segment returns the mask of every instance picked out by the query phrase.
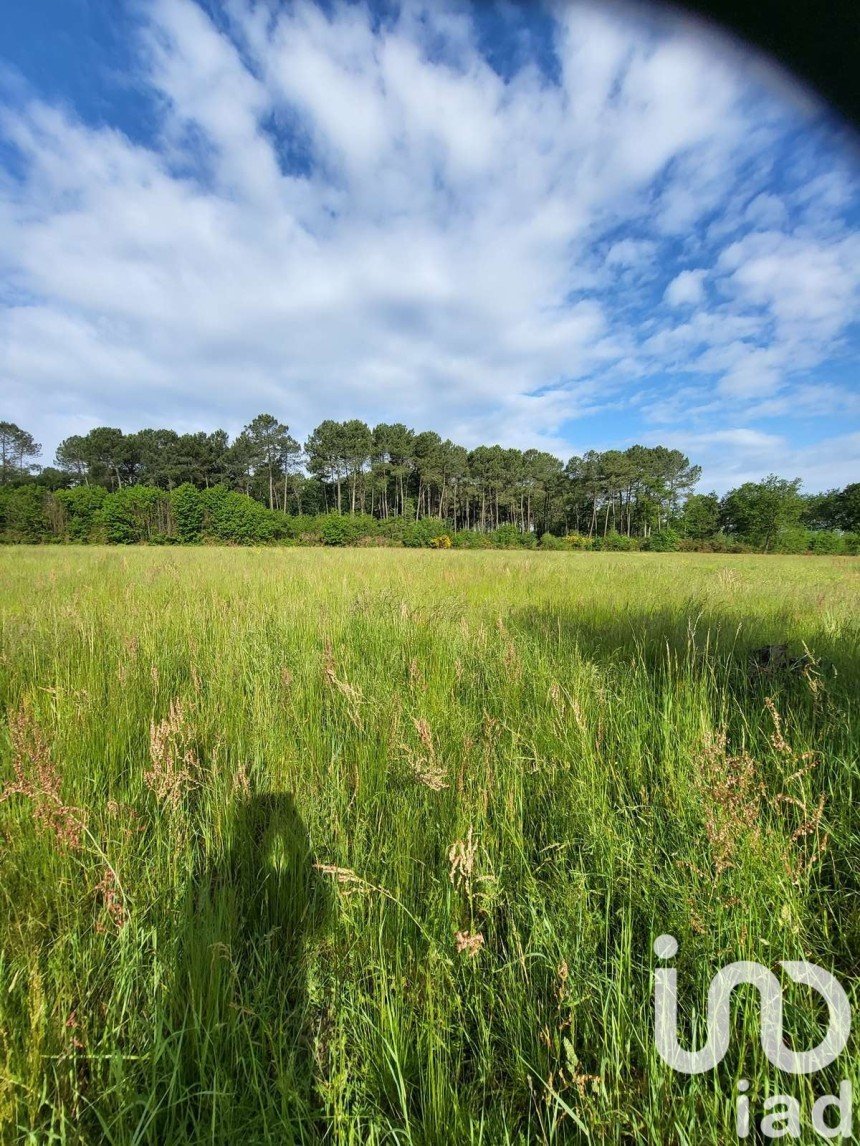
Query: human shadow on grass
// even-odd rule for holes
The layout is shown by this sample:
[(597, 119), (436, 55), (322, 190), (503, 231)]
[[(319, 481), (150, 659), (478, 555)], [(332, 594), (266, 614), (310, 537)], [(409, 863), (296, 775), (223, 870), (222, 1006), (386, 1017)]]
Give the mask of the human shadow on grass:
[(328, 905), (326, 890), (315, 867), (307, 830), (290, 793), (270, 792), (241, 796), (227, 826), (223, 849), (196, 874), (185, 901), (173, 992), (168, 1006), (168, 1043), (174, 1064), (174, 1093), (166, 1095), (158, 1140), (224, 1142), (268, 1140), (281, 1142), (306, 1141), (317, 1118), (305, 956), (307, 941), (321, 927)]

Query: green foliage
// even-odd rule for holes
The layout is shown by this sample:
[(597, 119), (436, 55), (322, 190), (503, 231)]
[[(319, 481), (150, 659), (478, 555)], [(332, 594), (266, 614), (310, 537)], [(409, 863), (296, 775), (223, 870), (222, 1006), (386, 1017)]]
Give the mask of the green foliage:
[(671, 552), (678, 551), (682, 540), (679, 534), (675, 529), (668, 528), (653, 533), (643, 542), (641, 547), (649, 551), (658, 552)]
[(600, 551), (623, 552), (633, 551), (639, 548), (639, 540), (614, 531), (610, 531), (604, 536), (595, 537), (593, 541), (593, 549)]
[(540, 538), (540, 549), (545, 550), (561, 551), (565, 549), (565, 545), (563, 539), (549, 532), (544, 532)]
[(536, 536), (524, 533), (515, 525), (507, 522), (490, 533), (492, 543), (496, 546), (506, 548), (533, 548), (537, 542)]
[(202, 532), (204, 537), (237, 544), (267, 543), (287, 535), (287, 528), (281, 514), (271, 511), (250, 497), (219, 486), (200, 492), (199, 496), (204, 510)]
[(347, 515), (334, 513), (320, 516), (317, 520), (316, 530), (322, 538), (324, 544), (332, 546), (343, 546), (356, 544), (360, 539), (374, 535), (377, 531), (377, 524), (374, 518), (367, 515)]
[(0, 486), (26, 479), (35, 467), (27, 459), (38, 457), (41, 453), (41, 445), (35, 441), (30, 433), (11, 422), (0, 421)]
[(765, 551), (795, 551), (802, 527), (800, 523), (804, 508), (803, 500), (799, 492), (800, 479), (788, 480), (771, 475), (759, 483), (748, 482), (727, 494), (721, 504), (720, 516), (723, 528)]
[(810, 531), (807, 536), (807, 543), (809, 551), (816, 554), (831, 555), (842, 554), (846, 552), (846, 535), (830, 530)]
[(573, 550), (590, 550), (594, 548), (594, 539), (576, 532), (570, 532), (563, 539), (564, 547)]
[(439, 522), (429, 518), (423, 518), (416, 521), (408, 522), (403, 529), (401, 539), (403, 546), (410, 548), (430, 547), (431, 539), (439, 533)]
[(170, 498), (177, 537), (182, 543), (192, 543), (200, 541), (203, 531), (206, 510), (203, 500), (198, 490), (190, 483), (184, 483), (171, 492)]
[(452, 543), (455, 548), (472, 549), (487, 549), (492, 548), (492, 542), (488, 534), (473, 530), (459, 530), (454, 533), (452, 537)]
[(105, 540), (112, 544), (129, 544), (143, 542), (158, 543), (157, 538), (170, 534), (170, 498), (165, 492), (152, 487), (140, 486), (121, 487), (105, 498), (97, 516), (98, 522), (104, 532)]
[(810, 533), (800, 522), (780, 527), (775, 534), (770, 545), (770, 552), (785, 554), (802, 554), (808, 552), (810, 548)]
[(52, 539), (52, 530), (48, 512), (50, 504), (50, 496), (40, 487), (32, 485), (0, 486), (0, 534), (7, 541), (13, 543), (36, 543)]
[(738, 538), (723, 534), (717, 534), (712, 537), (699, 541), (688, 539), (682, 539), (679, 543), (679, 551), (686, 552), (737, 554), (747, 554), (757, 552), (756, 548)]
[(683, 537), (695, 540), (704, 540), (712, 536), (718, 531), (720, 514), (720, 500), (716, 494), (691, 494), (687, 499), (678, 520), (678, 530)]
[(104, 541), (103, 532), (101, 528), (101, 511), (108, 494), (104, 487), (96, 485), (83, 485), (57, 491), (53, 499), (60, 512), (58, 520), (58, 529), (62, 539), (75, 542)]

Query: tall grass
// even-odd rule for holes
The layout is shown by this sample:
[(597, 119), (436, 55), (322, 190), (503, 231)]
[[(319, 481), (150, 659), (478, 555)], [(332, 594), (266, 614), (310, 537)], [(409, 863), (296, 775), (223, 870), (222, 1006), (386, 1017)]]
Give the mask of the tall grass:
[[(810, 1099), (857, 1073), (856, 1039), (829, 1070), (811, 1079), (780, 1075), (759, 1050), (755, 995), (738, 991), (732, 1049), (718, 1070), (692, 1079), (672, 1072), (654, 1052), (650, 994), (654, 937), (675, 934), (687, 1041), (702, 1033), (701, 1005), (709, 978), (728, 960), (809, 958), (835, 971), (854, 997), (860, 942), (857, 793), (860, 580), (851, 559), (359, 551), (45, 549), (0, 553), (0, 697), (6, 716), (0, 755), (0, 1121), (2, 1140), (41, 1143), (452, 1143), (577, 1142), (722, 1143), (733, 1141), (733, 1082), (750, 1078), (754, 1107), (776, 1090)], [(754, 672), (749, 650), (783, 642), (815, 659), (796, 671)], [(811, 994), (786, 989), (788, 1027), (808, 1046), (822, 1033)]]

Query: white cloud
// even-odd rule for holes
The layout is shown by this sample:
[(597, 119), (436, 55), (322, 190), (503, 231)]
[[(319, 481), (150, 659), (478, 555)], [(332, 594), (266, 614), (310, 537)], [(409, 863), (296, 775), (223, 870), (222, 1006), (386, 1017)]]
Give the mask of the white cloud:
[(741, 428), (683, 434), (666, 433), (647, 437), (647, 441), (682, 449), (702, 464), (705, 475), (702, 488), (722, 493), (744, 482), (757, 481), (770, 472), (790, 478), (800, 477), (805, 488), (811, 490), (839, 487), (856, 480), (860, 467), (860, 433), (841, 434), (822, 438), (814, 443), (800, 446), (794, 445), (786, 436)]
[(704, 300), (705, 295), (704, 282), (707, 272), (703, 270), (684, 270), (673, 279), (667, 287), (664, 296), (666, 301), (673, 307), (695, 306)]

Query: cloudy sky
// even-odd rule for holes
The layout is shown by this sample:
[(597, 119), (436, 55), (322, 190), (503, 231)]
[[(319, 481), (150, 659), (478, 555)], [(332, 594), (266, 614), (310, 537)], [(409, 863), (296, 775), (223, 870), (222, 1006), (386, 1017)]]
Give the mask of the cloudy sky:
[(860, 197), (857, 141), (819, 105), (761, 62), (681, 19), (593, 4), (410, 3), (398, 6), (246, 0), (4, 0), (0, 17), (0, 416), (25, 426), (45, 443), (46, 462), (60, 438), (100, 424), (237, 430), (260, 410), (275, 413), (301, 438), (323, 417), (401, 420), (472, 445), (482, 442), (548, 448), (562, 455), (641, 442), (680, 446), (705, 468), (703, 488), (721, 488), (774, 470), (817, 489), (860, 479)]

